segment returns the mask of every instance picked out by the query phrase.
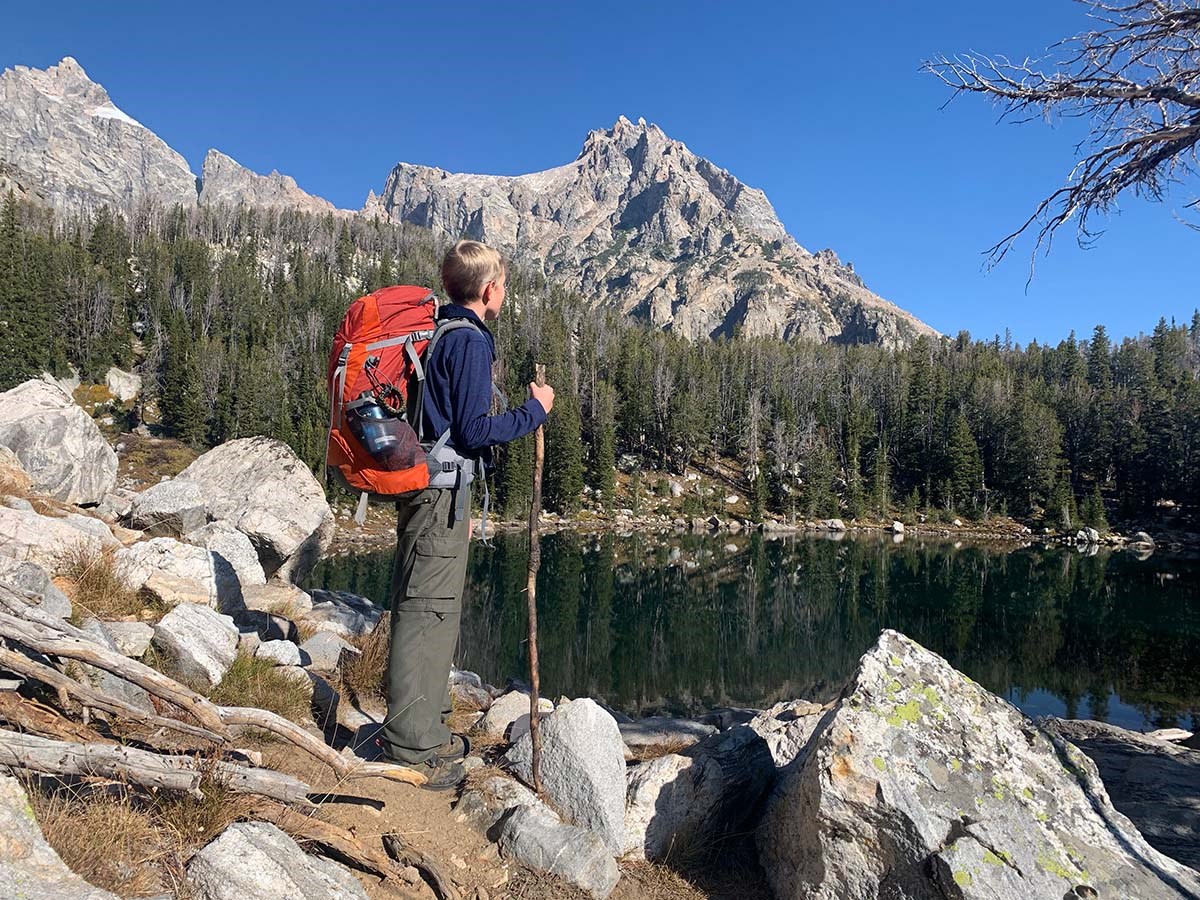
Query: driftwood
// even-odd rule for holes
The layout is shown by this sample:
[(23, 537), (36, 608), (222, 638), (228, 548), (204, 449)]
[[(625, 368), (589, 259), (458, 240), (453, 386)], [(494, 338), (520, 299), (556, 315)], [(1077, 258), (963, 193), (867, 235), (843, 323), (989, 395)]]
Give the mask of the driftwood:
[(71, 721), (49, 707), (14, 693), (0, 693), (0, 720), (22, 731), (55, 739), (91, 743), (116, 743), (97, 732), (89, 726)]
[(207, 699), (147, 665), (108, 649), (89, 639), (70, 636), (60, 630), (0, 612), (0, 637), (8, 638), (46, 655), (76, 660), (109, 672), (137, 685), (158, 698), (176, 706), (193, 716), (202, 726), (212, 732), (224, 735), (225, 729), (217, 707)]
[(351, 779), (369, 777), (381, 777), (418, 786), (426, 781), (425, 776), (413, 769), (393, 764), (358, 761), (344, 756), (300, 726), (280, 716), (258, 708), (218, 707), (222, 719), (227, 725), (251, 727), (267, 731), (303, 750), (327, 765), (342, 779)]
[(404, 841), (400, 835), (393, 833), (383, 835), (383, 845), (388, 854), (400, 864), (417, 868), (439, 900), (461, 900), (461, 895), (451, 880), (423, 853)]
[[(413, 769), (391, 764), (362, 762), (346, 758), (299, 726), (276, 714), (261, 709), (221, 707), (160, 672), (87, 639), (70, 636), (47, 625), (26, 621), (11, 614), (0, 612), (0, 637), (16, 641), (40, 653), (83, 662), (118, 676), (192, 715), (203, 727), (201, 736), (221, 742), (229, 739), (228, 726), (250, 726), (275, 734), (329, 766), (341, 778), (381, 777), (416, 785), (424, 784), (425, 776)], [(45, 682), (70, 696), (74, 682), (65, 676), (51, 681), (53, 669), (42, 667), (44, 675), (33, 675), (30, 667), (12, 669)], [(124, 710), (108, 708), (99, 701), (84, 704), (126, 716), (134, 708), (124, 704)], [(169, 728), (188, 724), (154, 716), (153, 724)], [(93, 690), (93, 698), (103, 698), (111, 707), (120, 702)], [(195, 734), (193, 726), (177, 729)], [(150, 721), (146, 714), (136, 711), (143, 721)]]
[(205, 776), (215, 777), (234, 792), (259, 795), (286, 803), (308, 804), (309, 786), (290, 775), (269, 769), (255, 769), (220, 761), (199, 760), (189, 756), (170, 756), (121, 745), (59, 741), (0, 729), (0, 765), (29, 770), (56, 776), (66, 775), (100, 777), (122, 780), (145, 787), (175, 790), (200, 795), (200, 785)]
[(179, 732), (219, 745), (225, 741), (225, 737), (189, 723), (148, 713), (121, 700), (78, 682), (54, 668), (32, 660), (22, 654), (0, 647), (0, 668), (20, 673), (29, 679), (38, 681), (54, 689), (60, 697), (73, 700), (85, 708), (93, 708), (138, 723)]

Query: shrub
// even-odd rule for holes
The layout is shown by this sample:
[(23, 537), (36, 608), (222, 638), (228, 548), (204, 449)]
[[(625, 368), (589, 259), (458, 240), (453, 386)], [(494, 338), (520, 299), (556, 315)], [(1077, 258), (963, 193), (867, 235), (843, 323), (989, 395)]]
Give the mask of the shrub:
[(219, 683), (207, 691), (207, 695), (213, 702), (224, 706), (255, 707), (271, 711), (292, 721), (302, 721), (309, 717), (312, 691), (307, 679), (302, 681), (285, 673), (270, 660), (239, 652), (232, 666)]
[(83, 544), (77, 544), (65, 553), (61, 562), (61, 572), (71, 583), (69, 592), (74, 609), (73, 618), (82, 619), (87, 615), (102, 619), (113, 619), (138, 615), (147, 605), (127, 584), (111, 550), (93, 551)]

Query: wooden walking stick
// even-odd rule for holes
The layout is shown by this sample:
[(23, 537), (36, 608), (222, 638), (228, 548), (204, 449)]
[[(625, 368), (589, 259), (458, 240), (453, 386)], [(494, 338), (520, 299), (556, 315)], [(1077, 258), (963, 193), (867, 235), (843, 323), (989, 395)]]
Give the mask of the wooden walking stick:
[[(544, 429), (540, 425), (535, 432), (535, 459), (529, 523), (529, 552), (527, 590), (528, 618), (528, 650), (530, 670), (530, 733), (532, 745), (532, 780), (535, 791), (539, 797), (543, 794), (540, 774), (541, 746), (539, 727), (539, 672), (537, 638), (536, 583), (540, 562), (539, 521), (542, 499), (542, 480), (544, 460)], [(545, 384), (545, 366), (539, 363), (535, 367), (535, 380), (539, 387)]]

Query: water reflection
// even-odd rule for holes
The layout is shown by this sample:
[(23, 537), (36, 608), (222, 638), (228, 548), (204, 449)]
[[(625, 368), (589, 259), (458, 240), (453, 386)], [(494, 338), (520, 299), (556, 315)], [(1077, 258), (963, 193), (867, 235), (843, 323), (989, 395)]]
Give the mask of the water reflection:
[[(666, 711), (683, 714), (722, 705), (764, 706), (784, 698), (832, 698), (882, 627), (896, 628), (945, 656), (956, 667), (1031, 713), (1091, 717), (1134, 728), (1200, 724), (1200, 565), (1191, 560), (1109, 553), (1083, 556), (1068, 550), (1029, 548), (1012, 551), (909, 540), (895, 545), (890, 537), (845, 540), (678, 537), (557, 535), (545, 536), (538, 589), (543, 693), (594, 696), (626, 711)], [(525, 671), (526, 538), (501, 535), (492, 550), (474, 547), (463, 621), (459, 663), (494, 682)], [(390, 553), (328, 560), (316, 572), (313, 584), (386, 598)]]

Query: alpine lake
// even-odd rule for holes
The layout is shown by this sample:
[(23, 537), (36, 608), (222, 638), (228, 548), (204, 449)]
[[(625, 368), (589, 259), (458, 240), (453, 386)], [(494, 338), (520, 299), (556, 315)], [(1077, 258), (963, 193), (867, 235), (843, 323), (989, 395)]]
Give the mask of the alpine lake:
[[(785, 699), (832, 700), (883, 628), (897, 629), (945, 657), (954, 666), (1028, 714), (1097, 719), (1135, 730), (1200, 726), (1200, 559), (1189, 556), (1035, 546), (969, 545), (911, 537), (897, 542), (889, 535), (844, 536), (841, 540), (809, 535), (769, 539), (759, 535), (591, 535), (562, 532), (543, 536), (538, 589), (540, 675), (543, 696), (589, 696), (631, 715), (695, 715), (723, 706), (762, 708)], [(488, 547), (473, 542), (456, 664), (495, 684), (528, 676), (526, 594), (528, 536), (499, 533)], [(309, 586), (347, 591), (387, 603), (392, 552), (328, 557), (314, 572)]]

